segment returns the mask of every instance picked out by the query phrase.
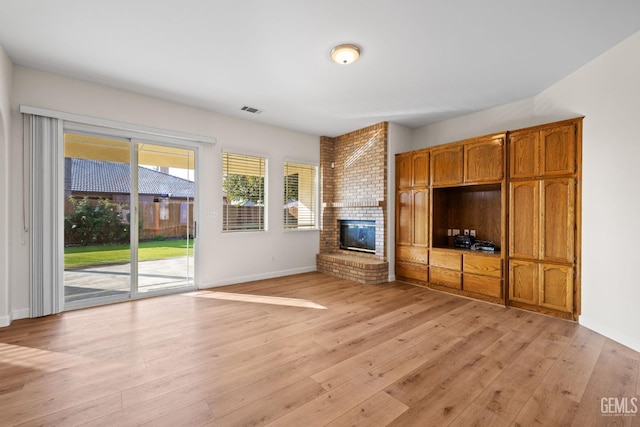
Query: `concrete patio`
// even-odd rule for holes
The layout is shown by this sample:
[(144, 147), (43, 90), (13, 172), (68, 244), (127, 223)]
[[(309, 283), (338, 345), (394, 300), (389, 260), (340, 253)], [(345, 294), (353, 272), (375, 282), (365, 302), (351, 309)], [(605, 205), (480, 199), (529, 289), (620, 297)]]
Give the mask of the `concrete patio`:
[[(70, 270), (64, 270), (65, 302), (71, 302), (91, 298), (130, 293), (131, 267), (130, 263), (113, 265), (89, 267), (84, 269)], [(138, 262), (138, 292), (142, 293), (192, 285), (194, 281), (194, 260), (192, 256)]]

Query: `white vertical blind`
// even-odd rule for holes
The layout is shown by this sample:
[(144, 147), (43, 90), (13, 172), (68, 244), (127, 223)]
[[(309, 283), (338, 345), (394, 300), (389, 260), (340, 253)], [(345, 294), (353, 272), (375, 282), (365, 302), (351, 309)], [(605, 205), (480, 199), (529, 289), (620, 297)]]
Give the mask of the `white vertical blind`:
[(38, 317), (58, 313), (62, 310), (63, 296), (61, 281), (62, 272), (59, 266), (62, 258), (60, 251), (61, 238), (57, 224), (61, 209), (58, 185), (61, 168), (60, 143), (62, 136), (62, 126), (58, 119), (32, 115), (30, 119), (30, 159), (31, 177), (30, 253), (30, 286), (31, 294), (30, 317)]

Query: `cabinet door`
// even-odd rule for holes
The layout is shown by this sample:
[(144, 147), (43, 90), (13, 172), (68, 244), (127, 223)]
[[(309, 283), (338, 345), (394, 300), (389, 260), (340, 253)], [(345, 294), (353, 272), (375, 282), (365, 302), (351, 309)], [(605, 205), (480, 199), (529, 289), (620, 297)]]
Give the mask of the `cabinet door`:
[(510, 198), (509, 209), (510, 214), (509, 227), (509, 253), (510, 257), (537, 259), (539, 258), (539, 225), (540, 221), (539, 212), (539, 181), (524, 181), (510, 183)]
[(573, 270), (572, 266), (544, 264), (540, 264), (540, 306), (571, 313), (573, 309)]
[(539, 166), (539, 139), (540, 135), (539, 131), (522, 131), (509, 134), (510, 178), (528, 178), (538, 176), (540, 171)]
[(493, 181), (501, 181), (504, 175), (504, 154), (503, 150), (504, 140), (501, 138), (488, 139), (490, 140), (475, 143), (471, 143), (464, 146), (464, 181), (467, 183)]
[(413, 155), (412, 162), (413, 178), (412, 185), (415, 187), (427, 187), (429, 183), (429, 152), (422, 150), (417, 152)]
[(538, 264), (533, 262), (511, 260), (509, 264), (509, 299), (515, 301), (533, 305), (538, 305), (539, 299)]
[(429, 193), (427, 188), (418, 189), (413, 190), (413, 219), (412, 223), (413, 227), (413, 244), (416, 246), (427, 247), (429, 242), (428, 237)]
[(431, 156), (431, 181), (432, 185), (450, 185), (461, 184), (463, 181), (463, 146), (459, 146), (437, 149), (432, 151)]
[(576, 143), (575, 128), (573, 124), (541, 130), (540, 133), (540, 173), (544, 176), (549, 176), (575, 173), (576, 161), (575, 157), (576, 149)]
[(412, 153), (404, 153), (396, 155), (396, 188), (409, 188), (412, 184), (412, 174), (413, 176), (412, 167)]
[(412, 214), (413, 208), (412, 204), (413, 198), (411, 190), (399, 190), (396, 195), (396, 243), (399, 245), (410, 245), (414, 242), (412, 240), (413, 234), (413, 221)]
[(574, 263), (575, 214), (575, 180), (571, 178), (542, 179), (541, 194), (542, 201), (541, 220), (540, 258), (546, 261), (554, 261), (568, 263)]

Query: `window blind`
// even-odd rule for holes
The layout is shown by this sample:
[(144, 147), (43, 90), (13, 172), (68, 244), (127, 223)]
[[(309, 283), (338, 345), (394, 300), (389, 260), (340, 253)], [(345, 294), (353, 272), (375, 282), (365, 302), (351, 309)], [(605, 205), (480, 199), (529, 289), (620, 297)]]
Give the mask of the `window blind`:
[(223, 231), (229, 232), (265, 230), (265, 182), (266, 158), (228, 153), (223, 153)]
[(306, 164), (290, 162), (284, 162), (284, 229), (293, 229), (317, 228), (317, 208), (318, 204), (317, 189), (317, 166)]

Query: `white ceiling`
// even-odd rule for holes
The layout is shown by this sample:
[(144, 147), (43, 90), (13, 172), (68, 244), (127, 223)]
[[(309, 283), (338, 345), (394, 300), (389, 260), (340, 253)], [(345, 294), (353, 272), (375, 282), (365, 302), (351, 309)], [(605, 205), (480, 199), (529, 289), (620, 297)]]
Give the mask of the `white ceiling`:
[[(207, 0), (0, 0), (0, 42), (14, 63), (182, 103), (233, 116), (318, 135), (336, 136), (384, 120), (414, 127), (534, 96), (640, 29), (640, 0)], [(340, 43), (356, 43), (362, 48), (361, 60), (347, 67), (330, 62), (329, 51)], [(244, 105), (264, 110), (257, 116), (240, 110)]]

